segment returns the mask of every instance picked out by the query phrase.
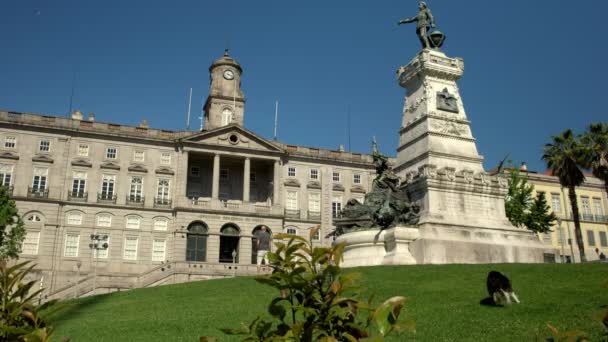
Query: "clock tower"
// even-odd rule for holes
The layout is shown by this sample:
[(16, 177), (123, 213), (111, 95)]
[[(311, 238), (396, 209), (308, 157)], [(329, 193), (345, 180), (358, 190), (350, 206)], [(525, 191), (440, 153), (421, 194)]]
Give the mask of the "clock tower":
[(245, 100), (244, 95), (240, 88), (242, 69), (239, 63), (229, 55), (227, 48), (224, 55), (212, 63), (209, 69), (210, 75), (210, 91), (204, 107), (205, 130), (209, 130), (235, 123), (242, 126), (244, 121), (244, 110)]

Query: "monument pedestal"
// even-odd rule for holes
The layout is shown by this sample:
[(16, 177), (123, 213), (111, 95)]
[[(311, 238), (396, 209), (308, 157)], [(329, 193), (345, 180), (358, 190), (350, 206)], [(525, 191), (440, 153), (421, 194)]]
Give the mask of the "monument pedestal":
[(406, 89), (406, 93), (397, 159), (394, 169), (401, 180), (400, 188), (407, 193), (409, 200), (420, 205), (420, 216), (416, 229), (399, 227), (382, 231), (348, 233), (340, 236), (337, 241), (346, 241), (344, 266), (359, 266), (393, 264), (500, 263), (543, 263), (543, 253), (546, 249), (535, 234), (525, 229), (514, 227), (506, 217), (504, 202), (508, 184), (505, 178), (488, 175), (483, 169), (482, 158), (479, 154), (456, 82), (464, 73), (464, 61), (459, 58), (451, 58), (437, 50), (424, 49), (408, 64), (399, 68), (397, 76), (400, 85)]

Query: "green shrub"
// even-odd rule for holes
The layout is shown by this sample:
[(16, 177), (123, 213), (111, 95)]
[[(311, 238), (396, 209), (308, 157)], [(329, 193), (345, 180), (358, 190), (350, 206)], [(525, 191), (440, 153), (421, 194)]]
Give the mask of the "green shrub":
[(25, 278), (32, 270), (34, 265), (28, 266), (29, 261), (10, 266), (7, 266), (6, 262), (0, 262), (0, 340), (5, 341), (10, 341), (45, 342), (50, 340), (53, 329), (45, 324), (45, 319), (38, 313), (41, 311), (54, 304), (54, 300), (41, 305), (35, 305), (35, 299), (42, 290), (32, 291), (36, 281), (26, 281)]
[[(406, 299), (402, 297), (393, 297), (376, 307), (372, 306), (372, 297), (366, 303), (356, 299), (362, 290), (355, 285), (360, 275), (356, 273), (344, 274), (339, 266), (344, 248), (344, 244), (339, 244), (332, 247), (313, 247), (312, 238), (308, 240), (297, 236), (285, 234), (276, 234), (273, 239), (280, 241), (275, 243), (276, 251), (268, 254), (270, 261), (276, 269), (272, 274), (257, 277), (256, 281), (278, 289), (277, 296), (272, 299), (268, 307), (269, 318), (258, 317), (250, 324), (237, 329), (221, 329), (225, 334), (245, 336), (243, 341), (370, 341), (383, 341), (383, 337), (395, 330), (413, 329), (412, 321), (398, 320), (401, 309)], [(378, 335), (372, 338), (370, 330), (373, 326)], [(310, 230), (311, 237), (318, 231), (319, 226)], [(213, 341), (204, 336), (200, 341)], [(361, 319), (363, 313), (367, 313), (367, 319)]]

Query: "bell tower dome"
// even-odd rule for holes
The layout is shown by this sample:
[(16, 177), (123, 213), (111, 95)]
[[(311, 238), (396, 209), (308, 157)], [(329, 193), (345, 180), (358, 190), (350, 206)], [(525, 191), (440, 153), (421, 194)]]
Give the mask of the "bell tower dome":
[(209, 130), (235, 123), (242, 126), (244, 122), (244, 110), (245, 100), (244, 95), (240, 88), (242, 71), (240, 64), (228, 54), (228, 49), (226, 49), (223, 56), (215, 60), (209, 68), (210, 76), (210, 91), (204, 107), (205, 129)]

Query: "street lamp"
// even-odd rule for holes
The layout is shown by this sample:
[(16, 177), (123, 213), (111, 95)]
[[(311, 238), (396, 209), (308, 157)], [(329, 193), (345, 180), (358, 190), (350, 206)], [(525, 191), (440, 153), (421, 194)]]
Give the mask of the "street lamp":
[(98, 250), (105, 250), (109, 247), (108, 242), (108, 235), (91, 234), (90, 237), (92, 242), (89, 245), (90, 249), (94, 251), (95, 263), (94, 268), (93, 289), (92, 293), (95, 294), (96, 288), (97, 263), (98, 259)]
[(565, 250), (564, 241), (565, 237), (564, 232), (562, 226), (562, 219), (558, 217), (557, 219), (558, 227), (560, 234), (560, 241), (562, 253), (561, 262), (564, 263), (565, 263)]
[(235, 248), (232, 252), (233, 264), (233, 275), (235, 278), (236, 274), (236, 257), (237, 253)]
[(74, 297), (75, 299), (78, 298), (78, 292), (80, 276), (80, 269), (82, 265), (81, 259), (76, 262), (77, 271), (77, 275), (76, 282), (74, 288)]

